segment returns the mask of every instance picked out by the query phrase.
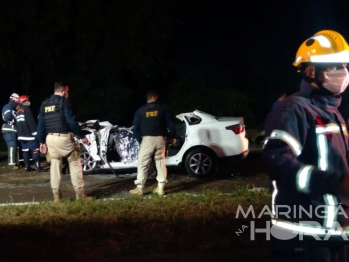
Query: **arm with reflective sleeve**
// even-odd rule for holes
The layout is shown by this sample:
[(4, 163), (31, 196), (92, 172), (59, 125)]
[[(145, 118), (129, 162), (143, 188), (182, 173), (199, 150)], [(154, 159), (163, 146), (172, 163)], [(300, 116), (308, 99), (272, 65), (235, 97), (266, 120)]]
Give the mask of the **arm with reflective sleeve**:
[[(309, 163), (305, 163), (300, 160), (309, 132), (315, 132), (311, 124), (307, 122), (311, 119), (302, 107), (296, 103), (275, 108), (268, 116), (266, 122), (265, 129), (268, 140), (263, 150), (262, 157), (263, 161), (272, 180), (276, 180), (282, 187), (287, 188), (308, 194), (310, 193), (315, 195), (332, 194), (336, 192), (338, 181), (330, 171), (325, 171), (321, 170), (316, 166)], [(314, 154), (317, 154), (316, 144), (314, 146)]]
[(37, 137), (37, 125), (32, 113), (32, 112), (29, 106), (25, 106), (24, 109), (25, 109), (24, 112), (26, 121), (31, 134), (35, 137)]

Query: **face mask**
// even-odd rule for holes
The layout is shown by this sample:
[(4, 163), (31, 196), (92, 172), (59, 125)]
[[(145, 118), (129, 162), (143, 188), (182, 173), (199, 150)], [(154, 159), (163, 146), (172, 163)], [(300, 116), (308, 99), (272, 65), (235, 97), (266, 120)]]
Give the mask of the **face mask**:
[(345, 91), (349, 83), (349, 76), (348, 72), (346, 68), (343, 69), (335, 70), (324, 72), (324, 83), (322, 83), (323, 87), (334, 94), (339, 94)]

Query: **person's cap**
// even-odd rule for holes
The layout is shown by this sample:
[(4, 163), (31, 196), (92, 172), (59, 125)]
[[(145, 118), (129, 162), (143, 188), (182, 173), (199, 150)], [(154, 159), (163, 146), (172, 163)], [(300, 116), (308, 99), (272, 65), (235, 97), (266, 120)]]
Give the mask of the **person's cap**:
[(20, 96), (16, 93), (13, 93), (12, 95), (11, 93), (10, 100), (17, 101), (18, 101), (19, 97)]

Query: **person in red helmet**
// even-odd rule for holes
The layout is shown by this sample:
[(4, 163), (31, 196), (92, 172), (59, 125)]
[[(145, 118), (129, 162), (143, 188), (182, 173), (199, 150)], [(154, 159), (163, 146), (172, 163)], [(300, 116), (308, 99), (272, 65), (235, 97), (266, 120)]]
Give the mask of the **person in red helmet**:
[(24, 162), (25, 169), (27, 172), (31, 171), (30, 162), (30, 156), (32, 153), (32, 157), (35, 163), (35, 170), (38, 172), (42, 172), (43, 170), (40, 165), (40, 150), (38, 142), (36, 141), (37, 131), (37, 125), (30, 108), (30, 102), (28, 96), (23, 95), (18, 98), (18, 105), (16, 113), (17, 127), (18, 140), (21, 144)]

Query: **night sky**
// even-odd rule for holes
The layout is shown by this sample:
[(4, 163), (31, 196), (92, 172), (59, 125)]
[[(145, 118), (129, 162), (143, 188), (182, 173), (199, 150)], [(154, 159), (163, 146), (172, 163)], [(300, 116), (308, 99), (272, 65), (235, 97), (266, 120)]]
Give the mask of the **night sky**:
[[(152, 19), (152, 11), (145, 13), (137, 13), (138, 6), (134, 5), (135, 11), (122, 11), (132, 9), (131, 3), (149, 3), (152, 8), (144, 10), (160, 10), (160, 15), (163, 7), (160, 1), (152, 0), (141, 2), (134, 0), (128, 2), (128, 6), (122, 1), (115, 1), (113, 6), (107, 1), (97, 1), (89, 0), (86, 6), (78, 7), (80, 1), (55, 0), (56, 7), (39, 0), (3, 1), (0, 8), (1, 34), (0, 55), (2, 62), (0, 78), (3, 83), (1, 101), (4, 105), (12, 92), (25, 93), (32, 96), (34, 112), (43, 98), (51, 94), (54, 82), (59, 80), (68, 81), (72, 89), (70, 98), (76, 106), (82, 107), (81, 101), (100, 104), (99, 112), (106, 116), (111, 109), (103, 109), (103, 99), (114, 96), (106, 86), (116, 82), (133, 91), (127, 103), (133, 103), (133, 108), (118, 102), (119, 115), (126, 114), (125, 119), (133, 115), (133, 110), (144, 102), (143, 96), (144, 90), (154, 86), (163, 86), (163, 102), (170, 101), (168, 87), (185, 76), (188, 71), (196, 72), (200, 77), (206, 86), (210, 86), (212, 91), (222, 86), (236, 90), (251, 92), (251, 96), (257, 96), (264, 108), (258, 117), (263, 118), (280, 92), (290, 94), (298, 90), (300, 78), (292, 64), (297, 50), (303, 41), (317, 32), (324, 29), (336, 30), (349, 40), (349, 1), (312, 0), (296, 1), (209, 1), (177, 0), (169, 1), (177, 6), (171, 11), (174, 23), (168, 25), (168, 31), (174, 34), (170, 41), (156, 47), (156, 41), (149, 43), (138, 35), (144, 30), (137, 27), (127, 27), (124, 32), (135, 35), (134, 39), (144, 40), (138, 52), (152, 55), (157, 52), (149, 49), (164, 48), (162, 58), (166, 63), (166, 72), (155, 72), (155, 66), (151, 67), (145, 58), (130, 59), (124, 63), (122, 55), (116, 55), (106, 62), (98, 59), (103, 50), (111, 51), (106, 56), (115, 53), (132, 55), (138, 51), (136, 43), (135, 49), (126, 50), (130, 44), (118, 45), (118, 41), (122, 42), (123, 38), (110, 37), (108, 26), (116, 31), (128, 21), (138, 21), (140, 16), (145, 18), (145, 28)], [(159, 39), (166, 33), (167, 20), (158, 15), (154, 20), (152, 28), (158, 31)], [(17, 51), (17, 64), (12, 68), (7, 55)], [(50, 21), (51, 18), (56, 20), (43, 29), (41, 21)], [(76, 41), (87, 33), (86, 41), (78, 40), (85, 45), (81, 48)], [(52, 56), (53, 66), (44, 64), (48, 55)], [(87, 56), (83, 58), (73, 56), (77, 51)], [(88, 44), (91, 40), (95, 41), (89, 52)], [(253, 111), (260, 110), (260, 105), (254, 104)], [(115, 96), (124, 95), (124, 91), (117, 91)], [(97, 114), (91, 112), (91, 118), (99, 118)], [(98, 97), (100, 93), (106, 93), (102, 100)], [(66, 44), (56, 45), (57, 39)], [(69, 29), (64, 31), (65, 21)], [(82, 118), (90, 117), (81, 113)], [(164, 68), (163, 64), (159, 63), (158, 67)], [(25, 43), (20, 46), (17, 40)], [(162, 23), (164, 28), (157, 29)], [(70, 20), (63, 20), (68, 15)], [(69, 13), (66, 9), (70, 3)], [(81, 68), (84, 73), (77, 72)], [(87, 47), (87, 51), (80, 51)], [(148, 72), (143, 68), (150, 68)], [(208, 90), (205, 95), (210, 96)]]
[[(229, 77), (228, 65), (241, 60), (263, 71), (268, 77), (277, 78), (280, 84), (285, 83), (287, 90), (292, 90), (290, 83), (298, 84), (299, 78), (292, 65), (296, 52), (301, 43), (316, 32), (326, 29), (336, 30), (349, 40), (349, 8), (348, 1), (309, 0), (303, 1), (245, 1), (241, 2), (225, 1), (208, 1), (199, 5), (194, 3), (188, 4), (183, 4), (183, 13), (187, 24), (179, 34), (177, 45), (178, 62), (182, 68), (190, 67), (199, 69), (208, 81), (217, 81), (222, 78), (233, 83), (233, 79)], [(283, 87), (275, 87), (276, 90)]]

